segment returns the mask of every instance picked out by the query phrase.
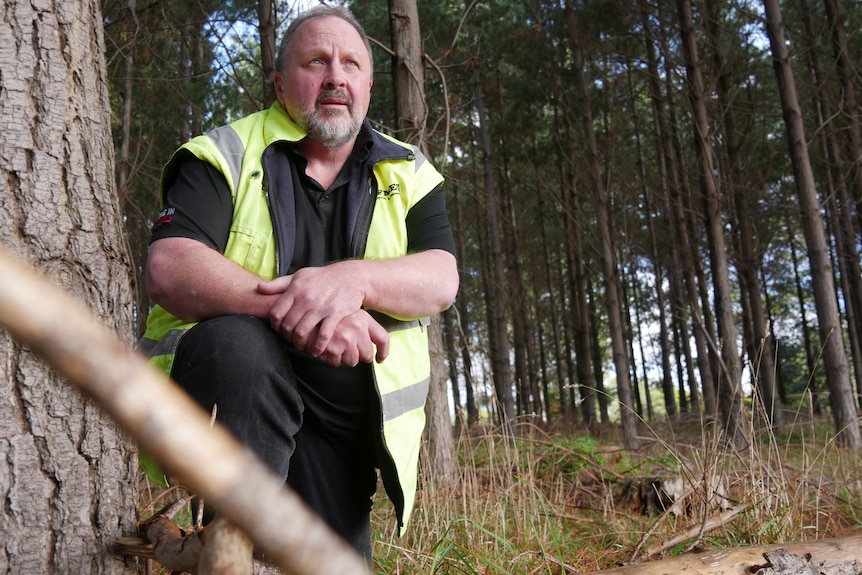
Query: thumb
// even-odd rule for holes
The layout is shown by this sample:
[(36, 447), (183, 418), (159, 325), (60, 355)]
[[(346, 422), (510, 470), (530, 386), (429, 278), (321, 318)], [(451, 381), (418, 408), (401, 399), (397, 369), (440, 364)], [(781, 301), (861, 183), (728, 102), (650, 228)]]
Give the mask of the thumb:
[(267, 295), (276, 295), (284, 292), (290, 285), (292, 276), (282, 276), (272, 280), (259, 282), (257, 286), (257, 291), (262, 294)]

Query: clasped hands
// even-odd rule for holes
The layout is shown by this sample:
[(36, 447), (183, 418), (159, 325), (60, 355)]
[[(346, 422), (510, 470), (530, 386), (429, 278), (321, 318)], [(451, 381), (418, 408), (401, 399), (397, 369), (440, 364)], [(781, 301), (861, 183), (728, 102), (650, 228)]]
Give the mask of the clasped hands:
[(362, 308), (365, 294), (348, 272), (349, 268), (338, 263), (326, 266), (304, 268), (291, 275), (259, 283), (257, 289), (260, 294), (278, 296), (270, 309), (269, 318), (271, 326), (296, 348), (307, 352), (333, 366), (355, 366), (360, 362), (384, 361), (389, 351), (389, 337), (387, 331)]

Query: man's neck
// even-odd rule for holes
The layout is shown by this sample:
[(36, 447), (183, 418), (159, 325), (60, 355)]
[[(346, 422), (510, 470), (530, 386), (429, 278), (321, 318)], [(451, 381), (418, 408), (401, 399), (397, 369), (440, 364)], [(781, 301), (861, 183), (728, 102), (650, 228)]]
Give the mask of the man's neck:
[(315, 179), (325, 190), (333, 183), (350, 156), (352, 152), (356, 138), (353, 138), (350, 142), (337, 148), (329, 148), (317, 142), (306, 139), (299, 144), (300, 150), (307, 159), (306, 175)]

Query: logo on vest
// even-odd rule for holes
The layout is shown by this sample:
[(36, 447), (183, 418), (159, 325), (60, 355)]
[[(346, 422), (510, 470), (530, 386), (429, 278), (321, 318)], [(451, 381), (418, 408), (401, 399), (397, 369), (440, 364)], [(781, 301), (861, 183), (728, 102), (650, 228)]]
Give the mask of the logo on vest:
[(400, 184), (395, 183), (390, 185), (385, 189), (379, 189), (377, 195), (377, 199), (389, 200), (396, 196), (400, 194)]

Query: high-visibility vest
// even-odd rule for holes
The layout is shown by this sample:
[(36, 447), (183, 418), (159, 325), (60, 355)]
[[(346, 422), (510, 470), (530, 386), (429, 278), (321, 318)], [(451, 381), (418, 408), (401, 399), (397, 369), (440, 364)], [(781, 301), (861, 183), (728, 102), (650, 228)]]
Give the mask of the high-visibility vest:
[[(282, 142), (295, 142), (306, 136), (276, 102), (270, 109), (256, 113), (195, 138), (181, 147), (214, 166), (225, 176), (233, 198), (234, 210), (225, 256), (264, 279), (271, 279), (287, 271), (292, 253), (292, 194), (280, 189), (276, 195), (263, 187), (292, 186), (291, 180), (273, 172), (290, 168), (266, 160), (268, 149)], [(421, 437), (425, 422), (424, 406), (430, 382), (430, 362), (427, 337), (428, 318), (393, 318), (374, 312), (375, 317), (389, 331), (390, 351), (386, 361), (373, 364), (374, 382), (380, 403), (381, 425), (385, 456), (380, 466), (385, 489), (396, 510), (400, 533), (404, 532), (414, 505)], [(387, 259), (407, 255), (406, 216), (411, 207), (442, 183), (443, 178), (418, 149), (372, 130), (373, 143), (368, 161), (373, 167), (364, 189), (352, 191), (347, 203), (349, 212), (351, 257), (370, 259)], [(149, 314), (146, 332), (140, 346), (155, 364), (170, 374), (177, 344), (185, 331), (194, 325), (178, 318), (156, 305)], [(164, 481), (164, 473), (142, 453), (142, 465), (153, 481)], [(162, 185), (171, 166), (170, 161), (163, 172)], [(274, 231), (274, 216), (280, 224)]]

